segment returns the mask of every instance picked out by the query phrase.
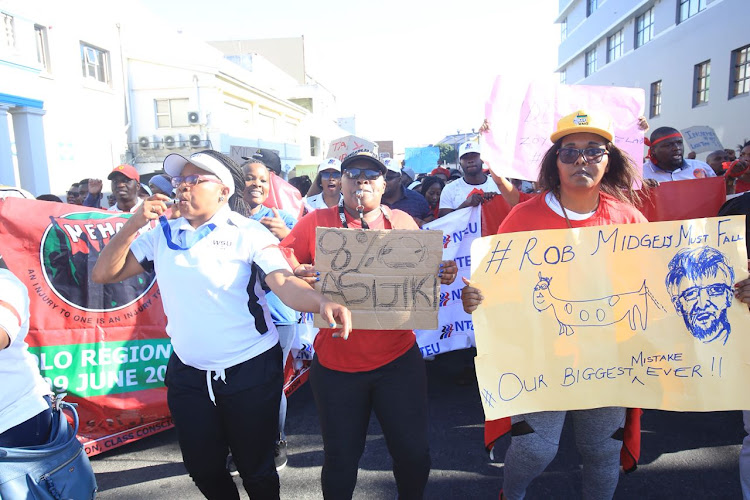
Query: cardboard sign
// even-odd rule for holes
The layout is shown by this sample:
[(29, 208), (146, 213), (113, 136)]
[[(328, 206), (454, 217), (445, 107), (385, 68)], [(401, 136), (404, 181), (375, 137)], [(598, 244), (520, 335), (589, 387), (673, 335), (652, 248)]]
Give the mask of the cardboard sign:
[[(442, 257), (443, 231), (395, 230), (372, 230), (329, 228), (318, 227), (316, 233), (316, 268), (321, 274), (316, 289), (331, 300), (347, 306), (352, 312), (353, 326), (358, 329), (381, 330), (432, 329), (437, 328), (440, 293), (440, 281), (437, 275)], [(315, 327), (329, 327), (316, 314)]]
[(696, 153), (711, 152), (724, 149), (714, 130), (710, 127), (706, 126), (695, 126), (680, 130), (681, 131), (684, 141), (691, 151)]
[(744, 218), (738, 216), (679, 221), (509, 233), (478, 239), (472, 246), (472, 280), (485, 299), (473, 315), (478, 353), (476, 361), (480, 395), (487, 420), (539, 411), (584, 409), (611, 406), (682, 411), (718, 411), (750, 408), (750, 391), (744, 390), (750, 377), (750, 311), (732, 295), (734, 283), (748, 276)]
[(374, 143), (353, 135), (350, 135), (331, 141), (328, 152), (327, 158), (336, 158), (342, 161), (348, 156), (355, 153), (365, 151), (377, 153), (377, 145)]
[(642, 167), (644, 153), (643, 132), (638, 129), (638, 117), (643, 113), (645, 98), (643, 89), (602, 86), (563, 85), (549, 81), (524, 82), (516, 78), (507, 78), (498, 76), (485, 107), (485, 116), (490, 125), (489, 131), (483, 133), (482, 157), (498, 175), (531, 181), (537, 181), (541, 161), (545, 152), (553, 145), (549, 139), (560, 118), (577, 110), (585, 110), (593, 115), (597, 112), (607, 114), (613, 120), (615, 131), (615, 145), (628, 153), (640, 171)]

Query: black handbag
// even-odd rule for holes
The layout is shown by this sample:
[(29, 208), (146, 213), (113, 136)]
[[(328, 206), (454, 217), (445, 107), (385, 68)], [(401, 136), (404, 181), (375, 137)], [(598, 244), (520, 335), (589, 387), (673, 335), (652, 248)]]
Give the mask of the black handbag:
[[(53, 403), (53, 417), (49, 441), (41, 445), (25, 447), (7, 448), (0, 447), (0, 500), (61, 500), (65, 499), (82, 500), (94, 499), (97, 489), (96, 480), (88, 458), (76, 436), (79, 422), (74, 405), (58, 400)], [(73, 415), (74, 427), (70, 426), (63, 410), (68, 410)]]

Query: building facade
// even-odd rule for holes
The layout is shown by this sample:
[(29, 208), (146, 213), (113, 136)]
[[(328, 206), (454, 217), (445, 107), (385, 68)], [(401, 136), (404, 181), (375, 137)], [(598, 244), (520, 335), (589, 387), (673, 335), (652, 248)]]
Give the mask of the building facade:
[[(221, 51), (227, 59), (259, 75), (264, 75), (264, 86), (272, 89), (278, 94), (307, 110), (311, 114), (303, 126), (307, 137), (302, 145), (300, 167), (299, 171), (313, 171), (325, 158), (332, 140), (354, 133), (342, 128), (338, 121), (338, 111), (335, 95), (322, 84), (307, 73), (304, 54), (304, 36), (288, 38), (221, 41), (207, 42), (213, 47)], [(261, 64), (274, 67), (275, 71), (265, 68)]]
[[(142, 175), (159, 170), (164, 157), (173, 152), (188, 154), (208, 147), (228, 154), (234, 147), (263, 147), (279, 151), (286, 172), (300, 163), (319, 162), (325, 153), (322, 142), (343, 135), (331, 117), (302, 105), (299, 81), (257, 54), (248, 61), (231, 61), (219, 50), (199, 40), (182, 35), (137, 2), (118, 1), (108, 3), (106, 10), (92, 0), (76, 0), (69, 2), (4, 0), (0, 5), (0, 183), (23, 188), (37, 195), (45, 193), (63, 194), (70, 184), (84, 178), (105, 178), (114, 166), (124, 162), (133, 163)], [(305, 91), (322, 93), (327, 106), (335, 104), (335, 98), (317, 84)], [(96, 22), (92, 22), (85, 12), (95, 13)], [(320, 123), (331, 124), (323, 131)]]
[(712, 127), (725, 148), (735, 148), (750, 137), (750, 31), (747, 27), (748, 13), (747, 0), (559, 0), (559, 13), (555, 21), (562, 28), (557, 70), (562, 83), (572, 84), (641, 87), (645, 93), (645, 114), (652, 130), (662, 125), (681, 129), (701, 125)]
[(104, 12), (94, 24), (56, 2), (23, 2), (5, 1), (0, 9), (3, 28), (0, 32), (0, 183), (24, 188), (36, 195), (51, 192), (61, 193), (72, 183), (97, 171), (100, 175), (119, 163), (120, 155), (127, 149), (124, 80), (124, 62), (120, 49), (121, 26)]

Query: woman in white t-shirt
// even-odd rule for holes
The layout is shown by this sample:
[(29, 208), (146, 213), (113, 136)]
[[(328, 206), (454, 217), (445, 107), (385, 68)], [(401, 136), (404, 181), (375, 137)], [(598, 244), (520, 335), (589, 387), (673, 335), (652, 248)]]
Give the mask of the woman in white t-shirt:
[(317, 175), (313, 182), (313, 190), (321, 190), (316, 194), (306, 197), (302, 200), (308, 213), (318, 209), (336, 206), (342, 198), (341, 191), (341, 162), (335, 158), (328, 158), (318, 166)]
[(41, 376), (34, 356), (29, 353), (25, 339), (29, 329), (29, 298), (27, 289), (21, 281), (7, 269), (0, 269), (0, 382), (0, 447), (18, 447), (39, 445), (47, 442), (49, 435), (52, 416), (50, 401), (50, 387)]
[[(264, 290), (270, 289), (288, 306), (299, 311), (318, 312), (332, 327), (337, 320), (343, 328), (336, 333), (346, 338), (351, 327), (349, 310), (327, 299), (292, 274), (274, 236), (258, 222), (247, 218), (249, 210), (242, 199), (244, 179), (238, 164), (219, 152), (206, 150), (186, 158), (173, 153), (164, 160), (164, 171), (171, 176), (181, 217), (168, 221), (165, 217), (167, 197), (159, 194), (149, 198), (105, 246), (93, 270), (93, 280), (100, 283), (119, 281), (153, 267), (157, 276), (173, 350), (166, 373), (167, 400), (176, 427), (185, 467), (206, 498), (240, 498), (225, 465), (230, 449), (246, 490), (251, 498), (278, 499), (279, 481), (274, 464), (274, 448), (278, 434), (278, 417), (283, 375), (279, 339), (267, 305)], [(138, 229), (149, 221), (158, 219), (161, 227), (138, 236)]]

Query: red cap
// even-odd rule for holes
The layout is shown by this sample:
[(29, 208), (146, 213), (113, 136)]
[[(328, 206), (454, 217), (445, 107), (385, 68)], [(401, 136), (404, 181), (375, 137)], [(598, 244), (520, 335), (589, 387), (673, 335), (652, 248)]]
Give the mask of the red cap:
[(430, 175), (433, 176), (440, 174), (442, 174), (446, 176), (446, 177), (450, 177), (450, 172), (448, 169), (441, 167), (437, 167), (430, 172)]
[(119, 173), (125, 176), (130, 179), (140, 182), (140, 176), (137, 170), (132, 165), (126, 164), (121, 164), (113, 169), (113, 171), (108, 175), (107, 179), (111, 181), (114, 173)]

